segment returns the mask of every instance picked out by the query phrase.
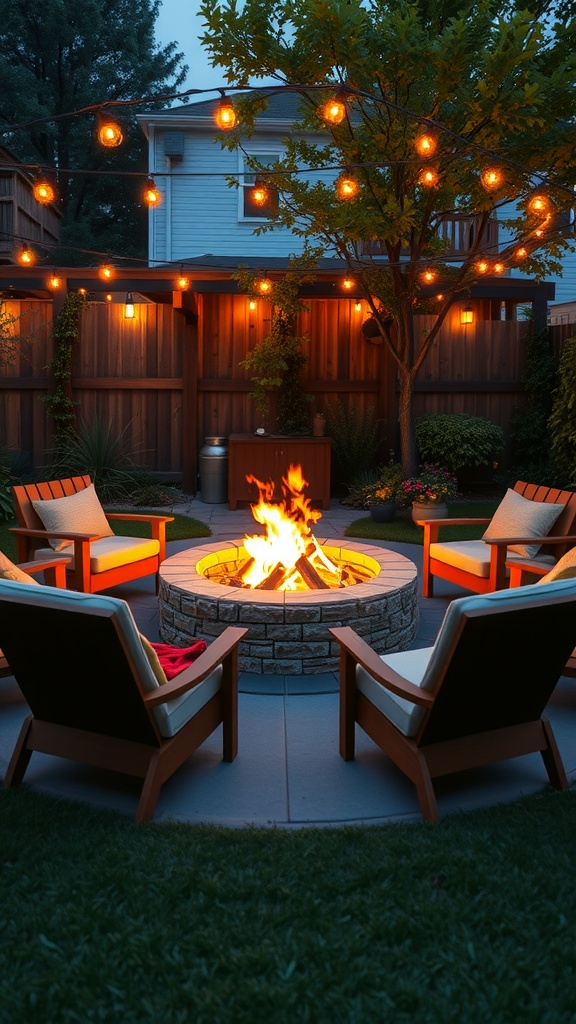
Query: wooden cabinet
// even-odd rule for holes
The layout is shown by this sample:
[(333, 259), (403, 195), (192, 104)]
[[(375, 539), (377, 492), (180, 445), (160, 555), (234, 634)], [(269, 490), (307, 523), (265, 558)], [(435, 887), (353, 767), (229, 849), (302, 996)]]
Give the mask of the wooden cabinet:
[(314, 506), (328, 509), (330, 505), (330, 477), (331, 439), (327, 437), (238, 434), (229, 436), (228, 447), (228, 497), (230, 509), (234, 510), (240, 505), (255, 504), (259, 498), (257, 485), (247, 483), (246, 476), (252, 475), (264, 482), (271, 480), (275, 483), (274, 501), (281, 501), (283, 497), (281, 486), (282, 476), (286, 475), (291, 464), (301, 466), (303, 476), (309, 485), (305, 493)]

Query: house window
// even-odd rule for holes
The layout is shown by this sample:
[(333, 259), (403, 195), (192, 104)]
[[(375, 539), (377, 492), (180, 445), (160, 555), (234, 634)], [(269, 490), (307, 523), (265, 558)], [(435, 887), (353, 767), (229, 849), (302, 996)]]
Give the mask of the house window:
[[(258, 206), (251, 200), (250, 191), (254, 185), (259, 172), (246, 166), (245, 160), (241, 158), (240, 175), (242, 185), (239, 191), (239, 220), (265, 220), (274, 216), (277, 211), (277, 195), (273, 189), (270, 199), (266, 205)], [(281, 157), (280, 153), (251, 152), (249, 156), (256, 160), (261, 168), (273, 166)]]

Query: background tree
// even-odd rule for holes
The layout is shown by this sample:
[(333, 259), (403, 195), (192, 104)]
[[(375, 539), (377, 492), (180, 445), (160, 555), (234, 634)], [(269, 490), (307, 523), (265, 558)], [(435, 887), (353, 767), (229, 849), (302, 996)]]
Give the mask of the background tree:
[[(497, 255), (503, 271), (515, 266), (536, 280), (561, 270), (558, 258), (570, 242), (558, 229), (573, 202), (575, 125), (574, 4), (547, 2), (517, 6), (514, 0), (405, 2), (401, 0), (319, 0), (245, 0), (241, 7), (233, 0), (204, 0), (200, 9), (206, 29), (202, 39), (212, 65), (224, 68), (227, 83), (241, 88), (270, 78), (301, 96), (300, 133), (294, 131), (283, 141), (285, 155), (272, 170), (252, 164), (279, 192), (278, 214), (268, 227), (283, 223), (321, 252), (339, 255), (355, 276), (397, 366), (402, 463), (407, 476), (416, 469), (417, 451), (413, 420), (413, 383), (454, 301), (466, 296), (480, 275), (494, 273), (495, 250), (488, 231), (495, 212), (514, 209), (504, 222), (511, 242)], [(240, 145), (266, 101), (265, 92), (252, 92), (238, 99), (239, 124), (222, 139), (227, 147)], [(448, 256), (452, 244), (448, 228), (455, 214), (477, 215), (465, 258)], [(346, 103), (342, 121), (327, 122), (323, 106), (338, 90)], [(416, 336), (414, 313), (436, 312), (436, 323), (425, 337)], [(346, 199), (338, 198), (334, 179), (339, 170), (359, 188)], [(417, 141), (424, 135), (430, 140), (428, 152), (418, 152)], [(531, 209), (533, 195), (543, 195), (543, 207)], [(313, 142), (310, 132), (321, 133), (321, 141)], [(487, 169), (496, 172), (490, 180), (482, 176)]]
[[(160, 4), (157, 0), (53, 0), (0, 0), (0, 126), (5, 144), (25, 163), (55, 168), (60, 207), (63, 214), (62, 243), (81, 250), (99, 250), (120, 255), (145, 257), (147, 249), (147, 210), (140, 201), (145, 178), (133, 178), (126, 172), (147, 170), (147, 144), (133, 117), (136, 113), (169, 104), (160, 102), (111, 109), (122, 122), (124, 141), (117, 149), (104, 149), (95, 139), (95, 112), (69, 117), (65, 115), (100, 103), (139, 99), (174, 92), (185, 79), (187, 69), (174, 42), (160, 49), (155, 45), (154, 26)], [(95, 261), (85, 253), (69, 251), (59, 261), (85, 265)], [(105, 172), (114, 171), (112, 179)]]

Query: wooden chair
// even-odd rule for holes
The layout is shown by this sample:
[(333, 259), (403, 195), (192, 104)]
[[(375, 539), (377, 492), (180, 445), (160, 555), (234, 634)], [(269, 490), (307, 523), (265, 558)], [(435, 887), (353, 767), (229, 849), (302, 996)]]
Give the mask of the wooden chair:
[(539, 557), (547, 572), (576, 540), (576, 492), (558, 489), (517, 481), (512, 490), (530, 501), (565, 505), (547, 536), (536, 536), (527, 534), (498, 538), (487, 541), (481, 539), (443, 543), (440, 539), (441, 529), (448, 526), (467, 525), (489, 526), (490, 518), (457, 518), (422, 521), (418, 523), (424, 529), (423, 540), (422, 592), (424, 597), (432, 597), (434, 578), (441, 578), (478, 593), (487, 593), (508, 587), (506, 560), (520, 564), (528, 560), (509, 550), (511, 545), (538, 544), (543, 547)]
[(90, 476), (83, 476), (40, 483), (19, 485), (12, 488), (17, 527), (10, 528), (17, 538), (18, 561), (28, 561), (38, 558), (54, 557), (54, 551), (48, 546), (50, 539), (70, 542), (66, 553), (71, 555), (67, 569), (67, 588), (87, 593), (95, 593), (119, 584), (154, 574), (158, 592), (159, 568), (166, 555), (165, 524), (173, 520), (174, 516), (114, 513), (104, 513), (100, 506), (100, 511), (107, 522), (119, 521), (142, 522), (149, 524), (151, 534), (150, 539), (114, 536), (102, 536), (101, 531), (81, 531), (76, 524), (78, 520), (73, 510), (66, 516), (66, 502), (62, 506), (62, 516), (66, 529), (47, 530), (32, 502), (69, 498), (92, 486)]
[[(25, 581), (28, 576), (32, 577), (37, 573), (43, 573), (46, 583), (55, 587), (66, 588), (66, 565), (69, 559), (61, 557), (49, 559), (45, 562), (37, 561), (16, 565), (0, 552), (0, 579), (5, 578), (2, 573), (6, 571)], [(2, 650), (0, 650), (0, 679), (12, 675), (12, 671)]]
[(24, 722), (5, 777), (5, 787), (17, 786), (22, 780), (34, 750), (127, 774), (144, 780), (135, 816), (136, 822), (151, 818), (162, 785), (221, 723), (224, 761), (233, 761), (237, 751), (237, 645), (248, 630), (229, 626), (189, 667), (161, 686), (145, 651), (127, 603), (115, 598), (0, 581), (0, 642), (32, 714)]
[(463, 597), (450, 603), (434, 647), (379, 656), (349, 626), (329, 629), (340, 646), (340, 755), (346, 760), (354, 759), (356, 722), (415, 785), (423, 818), (434, 820), (439, 816), (432, 780), (436, 777), (539, 751), (552, 785), (564, 790), (568, 783), (552, 730), (543, 712), (576, 643), (576, 578), (544, 585)]

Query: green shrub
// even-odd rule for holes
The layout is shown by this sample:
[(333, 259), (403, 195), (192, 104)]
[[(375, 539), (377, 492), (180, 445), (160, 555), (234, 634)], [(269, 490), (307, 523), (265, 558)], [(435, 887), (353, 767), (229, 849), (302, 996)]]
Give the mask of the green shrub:
[(374, 407), (370, 407), (362, 415), (354, 405), (347, 410), (338, 399), (328, 404), (326, 411), (327, 434), (332, 438), (332, 457), (338, 482), (349, 488), (362, 473), (377, 468), (379, 459), (378, 454), (382, 444), (379, 435), (381, 421), (377, 418)]
[(552, 451), (558, 480), (560, 485), (572, 488), (576, 486), (576, 336), (566, 340), (560, 358), (558, 384), (554, 394), (552, 411), (549, 422), (549, 426), (552, 442)]
[(489, 466), (499, 459), (504, 448), (505, 438), (502, 428), (481, 417), (465, 413), (448, 413), (444, 414), (428, 414), (417, 419), (415, 427), (419, 458), (423, 462), (439, 465), (455, 473), (466, 468)]
[(381, 504), (385, 501), (396, 501), (398, 490), (403, 478), (403, 469), (401, 464), (393, 461), (393, 455), (387, 466), (366, 470), (360, 473), (349, 486), (349, 494), (342, 500), (342, 504), (346, 507), (362, 509), (368, 509), (374, 505)]
[(558, 383), (558, 360), (552, 351), (547, 329), (535, 334), (530, 330), (525, 340), (526, 348), (526, 368), (522, 380), (527, 396), (526, 402), (515, 410), (511, 418), (509, 432), (511, 465), (510, 478), (545, 482), (551, 482), (555, 475), (553, 464), (552, 444), (549, 423), (552, 412), (554, 393)]
[(118, 434), (115, 426), (96, 417), (90, 424), (81, 423), (77, 431), (71, 431), (65, 436), (59, 435), (56, 445), (50, 450), (47, 471), (52, 479), (78, 475), (90, 475), (101, 502), (141, 506), (148, 505), (164, 506), (178, 501), (180, 493), (159, 483), (151, 471), (135, 464), (134, 457), (138, 449), (128, 434), (128, 427)]

